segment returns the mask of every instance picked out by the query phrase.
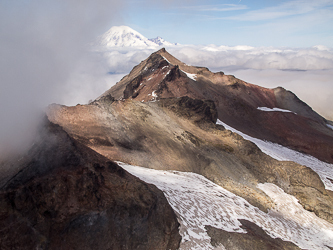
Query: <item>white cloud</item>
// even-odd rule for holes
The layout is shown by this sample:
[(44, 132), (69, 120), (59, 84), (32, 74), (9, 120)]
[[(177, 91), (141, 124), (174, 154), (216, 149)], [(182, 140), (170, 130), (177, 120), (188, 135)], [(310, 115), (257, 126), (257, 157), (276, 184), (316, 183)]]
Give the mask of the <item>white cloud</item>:
[(178, 49), (173, 48), (169, 50), (181, 60), (187, 61), (192, 64), (197, 65), (203, 65), (214, 70), (220, 68), (239, 68), (262, 69), (305, 70), (310, 70), (333, 69), (333, 51), (319, 49), (317, 47), (302, 49), (285, 48), (263, 47), (237, 46), (233, 47), (223, 46), (217, 46), (211, 45), (209, 46), (201, 47), (189, 46)]

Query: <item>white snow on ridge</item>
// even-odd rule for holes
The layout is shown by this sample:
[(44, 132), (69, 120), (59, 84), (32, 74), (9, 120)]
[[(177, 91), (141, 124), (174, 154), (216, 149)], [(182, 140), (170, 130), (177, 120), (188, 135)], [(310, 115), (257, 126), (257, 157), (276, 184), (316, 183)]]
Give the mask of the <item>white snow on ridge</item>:
[(289, 110), (277, 108), (271, 108), (273, 109), (266, 107), (258, 107), (257, 109), (262, 111), (271, 112), (277, 111), (280, 112), (290, 112), (296, 114), (295, 112)]
[(326, 124), (327, 126), (333, 130), (333, 126), (329, 124)]
[(196, 81), (197, 75), (198, 74), (193, 74), (185, 72), (186, 71), (180, 70), (187, 75), (187, 77), (195, 81)]
[(171, 63), (163, 56), (162, 56), (166, 62), (167, 61), (170, 65)]
[(223, 125), (226, 129), (231, 131), (240, 135), (245, 139), (250, 141), (256, 144), (261, 150), (261, 151), (275, 159), (281, 161), (292, 161), (310, 168), (316, 172), (324, 183), (326, 189), (333, 191), (333, 183), (329, 179), (333, 180), (333, 164), (331, 164), (321, 161), (314, 157), (288, 148), (275, 143), (270, 142), (261, 140), (247, 135), (231, 127), (219, 120), (217, 120), (217, 124)]
[[(231, 232), (245, 233), (238, 219), (245, 219), (254, 223), (265, 230), (270, 236), (274, 238), (278, 237), (286, 241), (291, 241), (303, 249), (329, 249), (325, 246), (333, 246), (333, 225), (317, 217), (312, 213), (305, 210), (298, 204), (295, 198), (285, 193), (279, 188), (273, 184), (268, 183), (257, 185), (277, 203), (277, 209), (266, 214), (250, 204), (244, 199), (233, 194), (198, 174), (174, 171), (168, 171), (156, 170), (133, 166), (118, 162), (119, 165), (132, 174), (138, 177), (145, 182), (153, 184), (163, 191), (168, 201), (176, 213), (181, 226), (180, 231), (182, 238), (180, 249), (215, 249), (210, 243), (210, 238), (205, 229), (205, 225), (210, 225), (216, 228)], [(222, 245), (219, 249), (225, 249)]]

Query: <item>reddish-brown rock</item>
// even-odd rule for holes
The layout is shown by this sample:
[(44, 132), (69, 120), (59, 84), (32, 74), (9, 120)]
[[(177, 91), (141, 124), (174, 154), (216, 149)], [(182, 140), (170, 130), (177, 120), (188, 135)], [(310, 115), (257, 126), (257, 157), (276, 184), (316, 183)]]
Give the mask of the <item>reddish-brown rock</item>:
[(181, 239), (178, 230), (179, 225), (172, 209), (161, 191), (152, 185), (144, 183), (101, 155), (72, 139), (57, 125), (48, 122), (40, 133), (42, 137), (36, 141), (32, 149), (21, 159), (20, 170), (14, 175), (2, 182), (2, 187), (0, 191), (0, 249), (129, 249), (177, 249)]

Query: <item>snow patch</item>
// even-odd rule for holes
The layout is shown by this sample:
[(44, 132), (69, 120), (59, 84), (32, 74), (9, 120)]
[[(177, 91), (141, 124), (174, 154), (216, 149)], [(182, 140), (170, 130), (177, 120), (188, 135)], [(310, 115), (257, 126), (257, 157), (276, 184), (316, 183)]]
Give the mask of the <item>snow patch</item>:
[(154, 90), (151, 95), (156, 98), (157, 97), (158, 97), (156, 93), (155, 92)]
[(180, 70), (187, 75), (187, 77), (195, 81), (196, 81), (197, 75), (198, 74), (193, 74), (185, 72), (186, 71)]
[(273, 108), (273, 109), (266, 107), (258, 107), (257, 109), (262, 111), (271, 112), (277, 111), (280, 112), (290, 112), (296, 114), (295, 112), (289, 110), (277, 108)]
[[(318, 245), (323, 244), (329, 246), (328, 244), (333, 244), (333, 243), (328, 241), (329, 239), (333, 239), (333, 225), (324, 220), (320, 219), (312, 212), (307, 211), (300, 205), (298, 201), (294, 196), (287, 194), (279, 187), (271, 183), (266, 183), (262, 184), (258, 184), (258, 188), (262, 190), (275, 202), (276, 206), (274, 210), (269, 212), (269, 214), (277, 212), (282, 215), (284, 220), (289, 221), (289, 220), (297, 224), (303, 228), (311, 228), (312, 233), (316, 234), (316, 237), (311, 239), (312, 243)], [(300, 241), (307, 240), (311, 240), (307, 238), (299, 239), (302, 237), (297, 237)]]
[(286, 241), (291, 241), (303, 249), (327, 249), (326, 246), (333, 246), (333, 225), (317, 217), (312, 213), (306, 211), (299, 205), (294, 197), (286, 194), (274, 184), (259, 184), (259, 187), (276, 202), (277, 206), (276, 210), (265, 213), (250, 204), (244, 199), (226, 190), (198, 174), (175, 171), (168, 171), (149, 169), (137, 166), (133, 166), (118, 162), (119, 165), (132, 174), (144, 181), (155, 185), (164, 192), (165, 196), (177, 215), (179, 221), (181, 225), (180, 232), (182, 239), (180, 249), (215, 249), (210, 243), (210, 239), (204, 227), (207, 225), (230, 232), (247, 233), (240, 226), (238, 219), (245, 219), (254, 223), (265, 230), (272, 238), (280, 238)]
[(315, 171), (320, 177), (324, 184), (326, 189), (333, 191), (333, 183), (329, 180), (333, 180), (333, 164), (331, 164), (321, 161), (314, 157), (288, 148), (275, 143), (270, 142), (261, 140), (247, 135), (231, 127), (219, 120), (217, 120), (217, 124), (223, 125), (226, 129), (231, 131), (240, 135), (245, 139), (250, 141), (256, 144), (261, 150), (264, 153), (279, 161), (292, 161), (297, 163), (308, 167)]
[(166, 61), (170, 64), (171, 64), (165, 57), (161, 55), (164, 59)]
[(333, 126), (329, 124), (325, 124), (328, 125), (326, 126), (332, 129), (333, 131)]

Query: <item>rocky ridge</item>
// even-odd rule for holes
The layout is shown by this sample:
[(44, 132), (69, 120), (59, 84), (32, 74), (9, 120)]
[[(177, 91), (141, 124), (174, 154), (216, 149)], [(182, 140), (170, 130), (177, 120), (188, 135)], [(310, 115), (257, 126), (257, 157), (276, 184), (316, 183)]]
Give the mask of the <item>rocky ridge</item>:
[[(222, 72), (212, 73), (206, 68), (189, 66), (181, 62), (168, 53), (165, 49), (161, 49), (139, 64), (126, 76), (103, 95), (111, 94), (116, 99), (132, 99), (146, 102), (162, 98), (166, 98), (187, 96), (194, 99), (211, 100), (215, 103), (220, 120), (237, 129), (253, 137), (274, 142), (311, 155), (326, 162), (333, 163), (333, 130), (326, 126), (329, 122), (315, 112), (306, 104), (299, 99), (295, 94), (282, 88), (269, 89), (247, 83), (232, 76), (226, 75)], [(263, 107), (284, 109), (292, 112), (267, 112), (257, 109)]]

